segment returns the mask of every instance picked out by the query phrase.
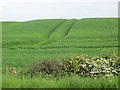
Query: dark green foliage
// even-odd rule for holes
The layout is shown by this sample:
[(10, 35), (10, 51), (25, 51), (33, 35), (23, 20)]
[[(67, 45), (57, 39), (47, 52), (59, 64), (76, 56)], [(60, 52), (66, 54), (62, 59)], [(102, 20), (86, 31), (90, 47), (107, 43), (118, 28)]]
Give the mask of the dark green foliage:
[(32, 66), (28, 72), (32, 76), (40, 74), (51, 75), (54, 77), (60, 78), (60, 77), (76, 75), (81, 76), (96, 77), (103, 76), (103, 78), (106, 77), (118, 75), (117, 76), (120, 74), (120, 63), (118, 63), (118, 57), (115, 53), (114, 55), (108, 56), (109, 55), (105, 56), (105, 55), (102, 57), (95, 57), (89, 58), (84, 56), (80, 56), (69, 58), (62, 60), (62, 62), (58, 61), (59, 60), (44, 61), (37, 64), (32, 65)]
[(37, 75), (42, 73), (43, 74), (52, 75), (56, 77), (58, 76), (58, 73), (59, 75), (64, 68), (63, 63), (59, 61), (55, 60), (50, 60), (52, 61), (44, 61), (40, 63), (36, 64), (33, 64), (31, 68), (29, 69), (27, 73), (31, 75), (31, 79), (33, 76), (37, 76)]

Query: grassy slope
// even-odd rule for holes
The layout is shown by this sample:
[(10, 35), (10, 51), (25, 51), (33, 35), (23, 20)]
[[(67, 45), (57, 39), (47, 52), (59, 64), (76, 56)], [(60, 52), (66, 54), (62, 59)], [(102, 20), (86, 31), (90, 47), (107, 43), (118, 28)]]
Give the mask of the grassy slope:
[(23, 65), (29, 62), (30, 63), (43, 58), (57, 58), (69, 56), (73, 55), (88, 54), (89, 56), (100, 55), (102, 54), (102, 52), (113, 50), (117, 50), (118, 40), (118, 38), (117, 19), (88, 19), (74, 20), (66, 20), (62, 19), (64, 20), (38, 20), (26, 22), (16, 22), (8, 23), (4, 22), (3, 25), (3, 65), (18, 66)]
[[(31, 63), (38, 61), (36, 60), (51, 59), (53, 58), (58, 59), (64, 57), (78, 55), (82, 54), (86, 54), (90, 56), (100, 55), (105, 51), (109, 52), (111, 50), (117, 50), (118, 48), (118, 38), (117, 19), (112, 19), (107, 19), (103, 18), (105, 19), (88, 19), (74, 20), (76, 19), (70, 20), (62, 19), (61, 21), (60, 19), (54, 20), (37, 20), (26, 22), (4, 22), (3, 25), (3, 30), (2, 34), (3, 40), (3, 63), (2, 61), (3, 66), (14, 67), (18, 68), (17, 71), (19, 71), (20, 67), (26, 66)], [(30, 84), (28, 79), (21, 80), (19, 77), (13, 78), (11, 77), (13, 76), (3, 76), (3, 87), (29, 87), (32, 85), (34, 87), (54, 87), (52, 86), (59, 87), (89, 87), (104, 87), (102, 86), (109, 87), (111, 84), (111, 87), (117, 87), (117, 81), (116, 83), (117, 77), (116, 79), (110, 78), (114, 81), (112, 83), (108, 80), (107, 84), (105, 80), (104, 85), (99, 83), (103, 81), (101, 80), (96, 80), (99, 81), (95, 83), (94, 83), (95, 81), (91, 79), (91, 80), (86, 79), (86, 83), (82, 78), (83, 83), (80, 83), (81, 79), (76, 77), (77, 78), (70, 79), (66, 78), (61, 80), (57, 82), (55, 80), (51, 80), (50, 83), (52, 84), (48, 84), (49, 82), (45, 80), (41, 79), (42, 81), (43, 82), (36, 81), (39, 79), (33, 79)], [(87, 80), (89, 81), (97, 85), (86, 84)], [(65, 84), (63, 85), (62, 86), (60, 82), (64, 82)], [(14, 81), (12, 85), (11, 80), (15, 80)], [(73, 83), (70, 81), (74, 81), (77, 80), (77, 81)], [(27, 83), (22, 86), (22, 83)], [(20, 83), (17, 82), (20, 81)], [(33, 84), (36, 83), (38, 84)]]
[(66, 37), (69, 32), (69, 31), (72, 27), (74, 24), (74, 22), (75, 24), (77, 20), (75, 19), (71, 19), (73, 20), (68, 20), (61, 25), (54, 31), (50, 37), (50, 38), (55, 39), (61, 39), (65, 37)]
[(8, 23), (6, 23), (6, 22), (2, 24), (3, 26), (3, 46), (9, 45), (8, 46), (9, 48), (11, 44), (13, 47), (15, 43), (15, 45), (23, 44), (21, 45), (34, 43), (41, 42), (43, 40), (48, 38), (51, 34), (53, 30), (54, 30), (66, 20), (62, 20), (62, 19), (60, 20), (39, 20), (24, 22)]

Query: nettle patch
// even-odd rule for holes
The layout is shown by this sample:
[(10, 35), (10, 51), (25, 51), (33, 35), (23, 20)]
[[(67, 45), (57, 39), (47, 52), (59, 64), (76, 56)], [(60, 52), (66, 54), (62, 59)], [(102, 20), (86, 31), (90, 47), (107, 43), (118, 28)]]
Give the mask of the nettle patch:
[(48, 60), (35, 64), (33, 64), (27, 72), (27, 75), (31, 76), (31, 78), (35, 76), (35, 77), (40, 75), (44, 77), (48, 76), (49, 77), (53, 77), (60, 78), (66, 76), (71, 76), (75, 75), (87, 77), (87, 76), (92, 77), (101, 77), (102, 75), (103, 79), (105, 77), (120, 75), (120, 64), (118, 60), (119, 60), (119, 57), (115, 54), (111, 55), (104, 55), (101, 57), (97, 57), (99, 56), (95, 57), (89, 58), (85, 56), (78, 56), (70, 58), (67, 58), (60, 61), (56, 60)]

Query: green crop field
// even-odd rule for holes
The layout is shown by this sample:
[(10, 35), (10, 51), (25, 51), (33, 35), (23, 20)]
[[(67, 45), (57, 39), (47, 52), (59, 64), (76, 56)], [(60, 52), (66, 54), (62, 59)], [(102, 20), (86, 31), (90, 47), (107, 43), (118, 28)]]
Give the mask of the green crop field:
[[(118, 19), (116, 18), (86, 18), (84, 19), (69, 19), (71, 20), (65, 19), (53, 19), (37, 20), (22, 22), (2, 22), (2, 63), (3, 71), (5, 66), (10, 67), (15, 67), (17, 72), (23, 68), (26, 68), (33, 63), (43, 60), (52, 60), (50, 59), (61, 60), (62, 58), (80, 55), (84, 54), (89, 56), (87, 57), (100, 56), (104, 53), (113, 51), (113, 50), (117, 51), (118, 49)], [(95, 84), (92, 85), (87, 82), (87, 79), (79, 78), (77, 76), (69, 79), (69, 77), (56, 81), (53, 79), (48, 81), (40, 78), (39, 79), (35, 78), (30, 80), (26, 79), (22, 79), (22, 80), (17, 76), (5, 75), (4, 70), (3, 72), (3, 88), (18, 87), (18, 88), (27, 87), (44, 87), (42, 88), (48, 87), (52, 87), (57, 88), (64, 87), (62, 88), (69, 87), (73, 88), (78, 87), (82, 87), (80, 88), (86, 87), (90, 88), (95, 87), (100, 87), (98, 88), (105, 87), (118, 87), (117, 82), (117, 77), (112, 78), (110, 79), (114, 81), (113, 82), (109, 82), (109, 77), (105, 82), (104, 80), (102, 84), (102, 79), (98, 80), (99, 81), (95, 83), (95, 81), (88, 77), (88, 81)], [(11, 81), (14, 80), (14, 82)], [(81, 81), (82, 83), (79, 82)]]

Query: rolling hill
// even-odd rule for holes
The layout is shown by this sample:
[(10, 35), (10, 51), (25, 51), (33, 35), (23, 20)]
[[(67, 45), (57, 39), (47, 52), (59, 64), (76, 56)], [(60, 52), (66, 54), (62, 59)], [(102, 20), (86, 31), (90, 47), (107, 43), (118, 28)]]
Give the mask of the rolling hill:
[(60, 58), (71, 56), (83, 54), (91, 56), (101, 55), (105, 52), (108, 52), (112, 50), (118, 50), (118, 22), (117, 18), (86, 18), (84, 19), (79, 19), (81, 20), (73, 19), (69, 19), (71, 20), (65, 19), (53, 19), (37, 20), (22, 22), (2, 22), (2, 34), (3, 54), (3, 66), (6, 65), (14, 66), (18, 67), (27, 64), (31, 63), (38, 60)]

